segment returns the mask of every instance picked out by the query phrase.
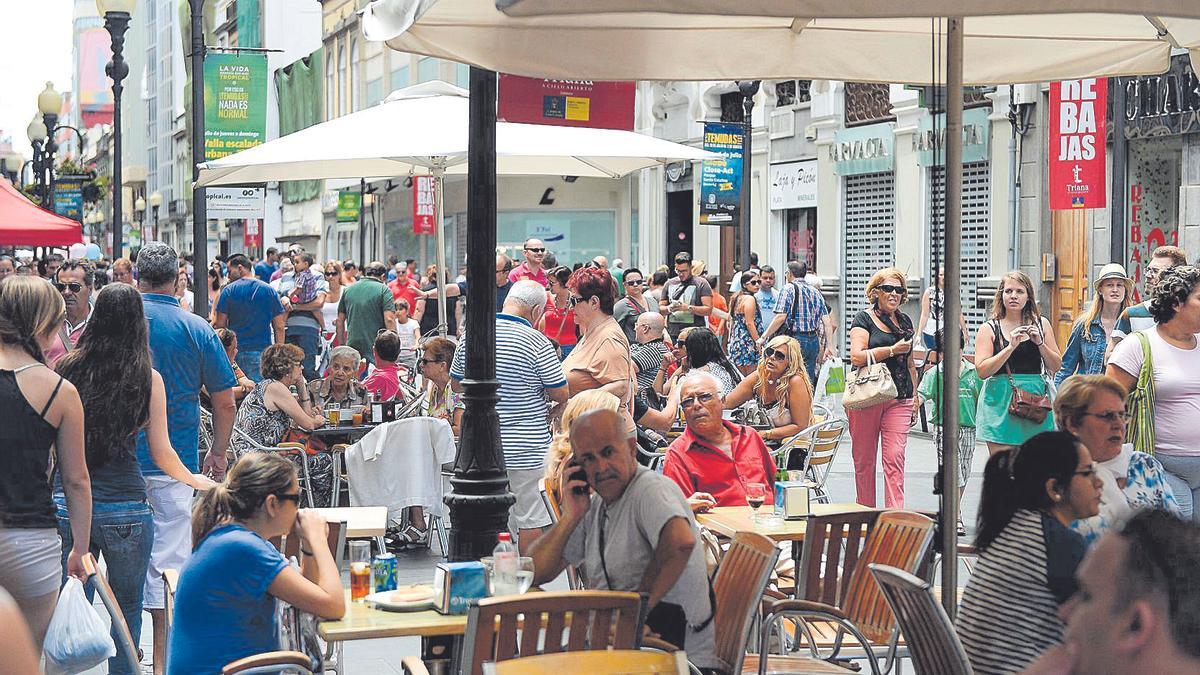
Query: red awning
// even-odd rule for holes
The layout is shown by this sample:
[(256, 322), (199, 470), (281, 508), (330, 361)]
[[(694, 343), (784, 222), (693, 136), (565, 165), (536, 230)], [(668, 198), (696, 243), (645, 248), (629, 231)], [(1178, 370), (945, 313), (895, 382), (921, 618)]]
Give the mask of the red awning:
[(55, 214), (40, 207), (29, 200), (8, 181), (0, 177), (0, 245), (51, 246), (68, 246), (75, 243), (82, 243), (82, 225), (78, 222)]

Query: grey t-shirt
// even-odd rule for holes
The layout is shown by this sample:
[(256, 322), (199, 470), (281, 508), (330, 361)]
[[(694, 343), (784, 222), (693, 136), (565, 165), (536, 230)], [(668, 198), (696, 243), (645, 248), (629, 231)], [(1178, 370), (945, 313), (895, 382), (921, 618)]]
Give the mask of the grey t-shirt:
[[(636, 591), (652, 561), (662, 528), (674, 517), (685, 518), (697, 539), (686, 566), (676, 583), (660, 601), (681, 606), (690, 625), (704, 624), (712, 612), (703, 546), (699, 539), (696, 523), (683, 495), (674, 482), (640, 465), (621, 498), (606, 507), (598, 495), (592, 494), (589, 510), (580, 526), (572, 533), (564, 550), (564, 557), (569, 564), (582, 565), (591, 588), (598, 590)], [(697, 633), (688, 628), (684, 648), (690, 660), (701, 668), (718, 668), (714, 646), (714, 622)], [(602, 567), (599, 530), (602, 521), (606, 521), (604, 532), (605, 550)]]

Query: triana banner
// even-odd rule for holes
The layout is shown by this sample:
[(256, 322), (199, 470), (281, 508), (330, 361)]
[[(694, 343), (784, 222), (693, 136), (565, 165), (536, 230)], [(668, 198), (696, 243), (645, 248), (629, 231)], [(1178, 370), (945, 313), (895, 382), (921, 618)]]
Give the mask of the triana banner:
[(436, 226), (436, 195), (434, 177), (430, 176), (414, 176), (413, 181), (413, 233), (420, 235), (434, 234)]
[(1106, 136), (1107, 80), (1102, 77), (1050, 83), (1049, 138), (1049, 204), (1051, 210), (1060, 210), (1102, 208), (1106, 206)]
[(609, 82), (581, 80), (558, 80), (531, 78), (505, 74), (499, 74), (497, 114), (499, 120), (509, 122), (612, 129), (632, 131), (634, 127), (634, 109), (636, 86), (632, 81)]
[(722, 159), (704, 161), (701, 174), (701, 197), (699, 223), (705, 225), (736, 226), (740, 224), (740, 201), (743, 153), (742, 149), (744, 132), (743, 125), (735, 123), (705, 123), (703, 149), (720, 155)]
[(336, 212), (336, 222), (358, 222), (361, 206), (361, 193), (357, 191), (339, 191)]
[(204, 62), (205, 159), (211, 161), (259, 145), (265, 141), (267, 97), (267, 57), (261, 54), (229, 54), (218, 53), (206, 55)]

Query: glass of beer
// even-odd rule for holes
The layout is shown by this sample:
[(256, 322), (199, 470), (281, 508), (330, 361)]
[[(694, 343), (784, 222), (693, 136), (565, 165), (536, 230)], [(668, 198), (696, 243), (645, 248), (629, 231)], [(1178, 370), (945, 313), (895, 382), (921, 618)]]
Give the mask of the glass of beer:
[(363, 422), (364, 415), (363, 408), (359, 407), (353, 408), (352, 421), (354, 426), (362, 426)]
[(350, 580), (351, 600), (355, 602), (364, 601), (366, 597), (371, 591), (371, 569), (370, 542), (365, 540), (355, 540), (349, 542), (350, 564)]
[(340, 405), (336, 403), (331, 403), (326, 406), (326, 411), (327, 423), (332, 426), (337, 426), (340, 421)]

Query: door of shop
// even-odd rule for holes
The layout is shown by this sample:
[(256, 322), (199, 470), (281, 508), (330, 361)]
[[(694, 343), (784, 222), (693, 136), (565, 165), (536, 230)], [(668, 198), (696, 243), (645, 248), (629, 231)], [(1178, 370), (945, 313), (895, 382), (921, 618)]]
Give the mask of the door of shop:
[(694, 203), (694, 191), (688, 190), (667, 192), (667, 258), (664, 262), (670, 266), (676, 254), (682, 252), (693, 253)]
[(844, 219), (845, 236), (844, 289), (842, 332), (846, 354), (849, 350), (848, 332), (855, 316), (866, 304), (865, 289), (872, 275), (880, 269), (893, 265), (895, 258), (895, 180), (893, 172), (847, 175), (845, 186)]
[(1050, 318), (1060, 349), (1066, 346), (1074, 319), (1083, 309), (1088, 299), (1088, 249), (1086, 211), (1082, 210), (1052, 211), (1052, 228), (1053, 250), (1056, 260), (1057, 275), (1053, 285), (1051, 302), (1052, 309)]

